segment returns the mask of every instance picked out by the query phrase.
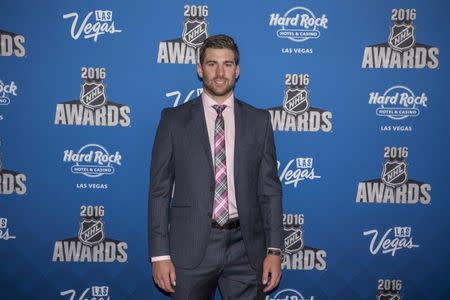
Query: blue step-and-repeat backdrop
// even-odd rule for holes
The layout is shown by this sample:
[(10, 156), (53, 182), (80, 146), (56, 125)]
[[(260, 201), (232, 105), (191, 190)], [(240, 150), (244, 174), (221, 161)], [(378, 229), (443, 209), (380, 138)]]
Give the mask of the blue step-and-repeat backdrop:
[(203, 90), (195, 69), (199, 47), (207, 36), (225, 32), (235, 38), (241, 50), (241, 75), (235, 90), (236, 97), (270, 112), (278, 154), (279, 174), (283, 187), (284, 230), (283, 277), (280, 285), (266, 300), (376, 299), (380, 300), (423, 299), (450, 299), (449, 221), (449, 113), (450, 5), (445, 1), (274, 1), (147, 1), (87, 0), (47, 1), (1, 0), (0, 12), (0, 299), (169, 299), (153, 284), (147, 249), (147, 202), (150, 154), (161, 110), (166, 107), (177, 106), (198, 96)]

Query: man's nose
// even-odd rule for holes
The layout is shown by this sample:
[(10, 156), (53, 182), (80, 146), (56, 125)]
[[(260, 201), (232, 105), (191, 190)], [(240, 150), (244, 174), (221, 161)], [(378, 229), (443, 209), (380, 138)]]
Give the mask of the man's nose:
[(224, 67), (220, 65), (218, 65), (216, 71), (217, 76), (223, 76), (224, 74)]

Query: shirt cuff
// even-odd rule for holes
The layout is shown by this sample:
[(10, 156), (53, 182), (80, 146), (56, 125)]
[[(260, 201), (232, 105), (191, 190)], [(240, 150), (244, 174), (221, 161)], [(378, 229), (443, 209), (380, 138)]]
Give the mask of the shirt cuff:
[(172, 258), (168, 255), (163, 255), (165, 256), (161, 256), (151, 257), (151, 262), (154, 262), (166, 260), (170, 260)]

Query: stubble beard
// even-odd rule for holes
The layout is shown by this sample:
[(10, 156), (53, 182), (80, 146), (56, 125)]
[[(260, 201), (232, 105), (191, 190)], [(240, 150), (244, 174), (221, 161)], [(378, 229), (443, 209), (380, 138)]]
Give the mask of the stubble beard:
[(226, 79), (226, 85), (224, 89), (218, 89), (214, 87), (214, 83), (213, 81), (218, 78), (214, 78), (210, 80), (203, 80), (203, 87), (210, 95), (218, 97), (222, 97), (228, 94), (234, 89), (235, 84), (234, 80), (233, 83)]

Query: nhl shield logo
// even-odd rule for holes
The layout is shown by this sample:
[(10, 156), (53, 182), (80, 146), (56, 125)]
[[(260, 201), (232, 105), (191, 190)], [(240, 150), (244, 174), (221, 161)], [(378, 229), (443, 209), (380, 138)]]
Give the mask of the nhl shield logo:
[(283, 103), (283, 107), (285, 111), (291, 114), (297, 115), (303, 113), (309, 109), (309, 96), (308, 91), (304, 88), (300, 89), (300, 88), (290, 88), (285, 91), (285, 95)]
[(103, 241), (105, 237), (104, 232), (104, 228), (102, 220), (88, 219), (90, 220), (84, 220), (80, 223), (80, 227), (78, 237), (81, 242), (86, 245), (91, 246), (97, 245)]
[(393, 187), (397, 187), (403, 184), (408, 181), (407, 180), (406, 164), (404, 161), (398, 162), (400, 161), (386, 161), (383, 167), (382, 181), (387, 185)]
[(283, 234), (284, 246), (284, 250), (285, 252), (290, 254), (295, 253), (302, 249), (303, 249), (303, 233), (301, 229), (299, 228), (294, 227), (290, 227), (288, 228), (284, 227)]
[(378, 295), (377, 296), (377, 300), (401, 300), (401, 296), (397, 294), (395, 294), (388, 292), (383, 292), (382, 294)]
[(207, 28), (208, 26), (205, 20), (189, 20), (189, 19), (185, 21), (182, 36), (183, 41), (188, 45), (195, 48), (200, 47), (204, 41), (208, 37)]
[(390, 32), (389, 41), (389, 46), (395, 50), (402, 52), (408, 50), (414, 46), (416, 42), (415, 35), (415, 27), (411, 24), (394, 24), (391, 28)]
[(85, 106), (91, 109), (95, 109), (100, 107), (106, 104), (105, 87), (103, 83), (93, 82), (86, 82), (82, 84), (81, 91), (80, 102)]

